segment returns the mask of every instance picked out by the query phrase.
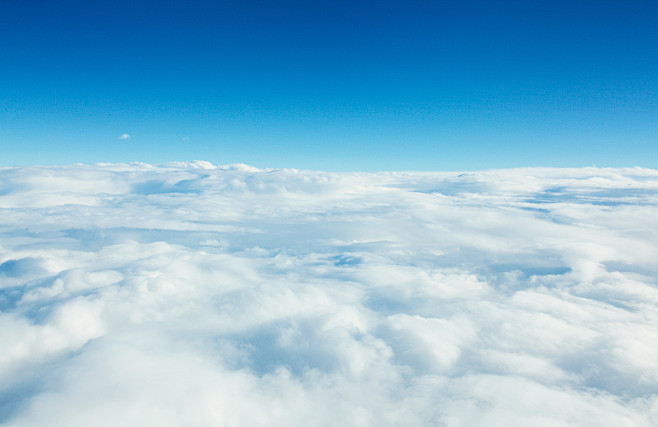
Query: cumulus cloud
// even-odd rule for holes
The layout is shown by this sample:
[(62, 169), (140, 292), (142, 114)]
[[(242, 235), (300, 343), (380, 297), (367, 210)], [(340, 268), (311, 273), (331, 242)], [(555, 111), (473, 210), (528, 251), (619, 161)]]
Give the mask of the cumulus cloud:
[(448, 425), (608, 425), (649, 426), (658, 424), (658, 265), (658, 171), (643, 169), (520, 169), (467, 173), (333, 173), (255, 168), (242, 164), (222, 166), (196, 160), (155, 166), (142, 163), (0, 168), (0, 422), (8, 426), (223, 425)]
[(122, 140), (129, 140), (131, 139), (131, 135), (130, 135), (126, 133), (125, 133), (121, 135), (120, 135), (119, 139)]

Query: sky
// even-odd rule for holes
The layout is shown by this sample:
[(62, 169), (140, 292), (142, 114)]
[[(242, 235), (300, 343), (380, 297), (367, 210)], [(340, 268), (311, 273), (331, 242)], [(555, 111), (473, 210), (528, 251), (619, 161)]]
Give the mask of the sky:
[(3, 427), (226, 426), (517, 426), (650, 427), (658, 424), (658, 170), (637, 168), (531, 168), (470, 172), (342, 173), (287, 169), (259, 169), (245, 165), (220, 166), (200, 161), (153, 165), (141, 163), (0, 168), (0, 423)]
[(13, 165), (144, 161), (152, 163), (200, 159), (219, 164), (244, 163), (262, 167), (288, 167), (334, 171), (421, 170), (463, 170), (533, 166), (658, 166), (658, 4), (654, 1), (354, 1), (306, 2), (284, 1), (37, 1), (4, 1), (0, 3), (0, 164)]

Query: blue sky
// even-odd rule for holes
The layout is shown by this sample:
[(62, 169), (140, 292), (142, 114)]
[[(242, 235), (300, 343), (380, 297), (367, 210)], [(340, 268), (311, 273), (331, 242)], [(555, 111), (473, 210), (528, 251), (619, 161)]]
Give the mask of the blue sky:
[(160, 162), (201, 159), (221, 164), (241, 162), (261, 167), (289, 167), (334, 170), (449, 170), (531, 166), (658, 166), (658, 1), (334, 1), (330, 2), (250, 1), (132, 1), (7, 1), (0, 4), (0, 164), (55, 164), (130, 161)]

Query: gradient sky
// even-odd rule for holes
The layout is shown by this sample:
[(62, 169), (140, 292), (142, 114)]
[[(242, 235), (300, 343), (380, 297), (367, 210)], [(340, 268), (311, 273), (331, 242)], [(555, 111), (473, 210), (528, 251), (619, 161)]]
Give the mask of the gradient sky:
[(330, 170), (454, 170), (530, 166), (640, 166), (658, 168), (658, 2), (652, 1), (308, 1), (8, 1), (0, 1), (0, 165), (55, 164), (131, 161), (160, 162), (201, 159), (220, 164), (241, 162), (261, 167), (289, 167)]

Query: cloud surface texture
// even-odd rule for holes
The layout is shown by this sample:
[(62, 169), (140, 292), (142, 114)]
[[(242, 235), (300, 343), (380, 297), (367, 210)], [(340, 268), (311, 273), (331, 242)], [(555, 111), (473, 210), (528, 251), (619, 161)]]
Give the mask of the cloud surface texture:
[(198, 161), (162, 165), (118, 164), (0, 168), (0, 423), (9, 426), (472, 426), (658, 426), (658, 171), (645, 169), (522, 169), (464, 173), (331, 173), (291, 170), (262, 170), (243, 165), (218, 166)]

